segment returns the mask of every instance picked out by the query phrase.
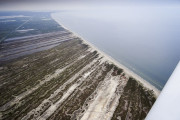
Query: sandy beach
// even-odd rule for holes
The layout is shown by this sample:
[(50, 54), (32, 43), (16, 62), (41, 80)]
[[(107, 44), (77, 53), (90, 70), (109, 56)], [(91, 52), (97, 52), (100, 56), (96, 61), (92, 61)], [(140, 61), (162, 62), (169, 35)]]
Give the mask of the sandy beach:
[(72, 32), (72, 34), (77, 37), (81, 38), (81, 40), (85, 43), (83, 44), (87, 44), (93, 51), (96, 50), (99, 54), (100, 56), (104, 57), (104, 59), (110, 63), (112, 63), (120, 68), (124, 70), (124, 71), (128, 76), (132, 77), (142, 84), (143, 84), (144, 87), (150, 90), (153, 90), (156, 97), (158, 97), (160, 93), (160, 92), (156, 87), (152, 85), (148, 82), (138, 75), (136, 74), (125, 66), (121, 64), (114, 59), (113, 58), (102, 51), (100, 50), (95, 46), (91, 43), (84, 39), (84, 38), (73, 31), (70, 30), (69, 28), (65, 27), (55, 15), (51, 14), (51, 17), (60, 25), (65, 29), (70, 32)]

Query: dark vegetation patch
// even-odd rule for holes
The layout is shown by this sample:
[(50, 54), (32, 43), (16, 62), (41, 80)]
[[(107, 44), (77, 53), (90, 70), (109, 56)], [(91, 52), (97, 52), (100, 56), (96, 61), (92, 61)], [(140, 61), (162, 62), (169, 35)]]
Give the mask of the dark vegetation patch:
[(156, 99), (150, 90), (146, 90), (142, 85), (143, 84), (138, 83), (135, 79), (131, 78), (129, 78), (128, 82), (124, 89), (124, 91), (122, 95), (119, 100), (119, 104), (114, 113), (113, 116), (112, 120), (118, 120), (118, 117), (121, 117), (121, 120), (127, 120), (125, 119), (136, 120), (144, 120), (144, 119), (154, 103)]

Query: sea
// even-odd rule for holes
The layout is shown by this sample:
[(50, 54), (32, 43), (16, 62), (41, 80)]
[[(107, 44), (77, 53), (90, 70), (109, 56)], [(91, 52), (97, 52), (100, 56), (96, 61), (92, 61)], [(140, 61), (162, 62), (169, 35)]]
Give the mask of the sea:
[(161, 91), (178, 63), (180, 59), (180, 7), (158, 6), (148, 7), (150, 6), (142, 7), (137, 6), (135, 7), (125, 7), (111, 8), (112, 9), (102, 8), (104, 9), (67, 10), (60, 11), (52, 14), (61, 24), (73, 32), (79, 35), (116, 60), (153, 85)]

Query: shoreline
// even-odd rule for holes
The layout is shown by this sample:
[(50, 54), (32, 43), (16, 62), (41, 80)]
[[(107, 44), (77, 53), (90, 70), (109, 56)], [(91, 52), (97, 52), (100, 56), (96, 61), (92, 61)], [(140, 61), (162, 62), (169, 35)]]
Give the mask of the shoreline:
[(52, 19), (53, 19), (61, 26), (68, 31), (72, 33), (72, 35), (73, 35), (80, 38), (84, 44), (88, 45), (92, 50), (96, 50), (99, 54), (100, 56), (104, 57), (104, 59), (110, 63), (111, 63), (122, 69), (123, 69), (123, 70), (128, 76), (133, 78), (137, 81), (141, 83), (146, 89), (153, 90), (154, 94), (156, 98), (159, 96), (160, 92), (160, 90), (159, 90), (154, 86), (135, 73), (125, 66), (116, 61), (116, 60), (102, 51), (100, 50), (94, 45), (86, 40), (81, 36), (75, 32), (72, 31), (66, 27), (57, 19), (56, 18), (53, 14), (52, 12), (51, 15)]

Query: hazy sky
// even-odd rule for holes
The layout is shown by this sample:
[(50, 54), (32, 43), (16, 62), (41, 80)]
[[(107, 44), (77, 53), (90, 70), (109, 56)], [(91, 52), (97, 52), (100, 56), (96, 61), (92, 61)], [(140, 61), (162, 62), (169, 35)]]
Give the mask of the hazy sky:
[(88, 9), (95, 9), (104, 7), (108, 8), (109, 7), (115, 7), (119, 5), (129, 6), (134, 5), (138, 6), (139, 5), (150, 5), (157, 6), (161, 5), (176, 6), (180, 4), (179, 0), (144, 0), (146, 1), (140, 0), (0, 0), (0, 8), (1, 12), (3, 10), (31, 10), (43, 11), (56, 10), (74, 10), (81, 9), (79, 10)]

